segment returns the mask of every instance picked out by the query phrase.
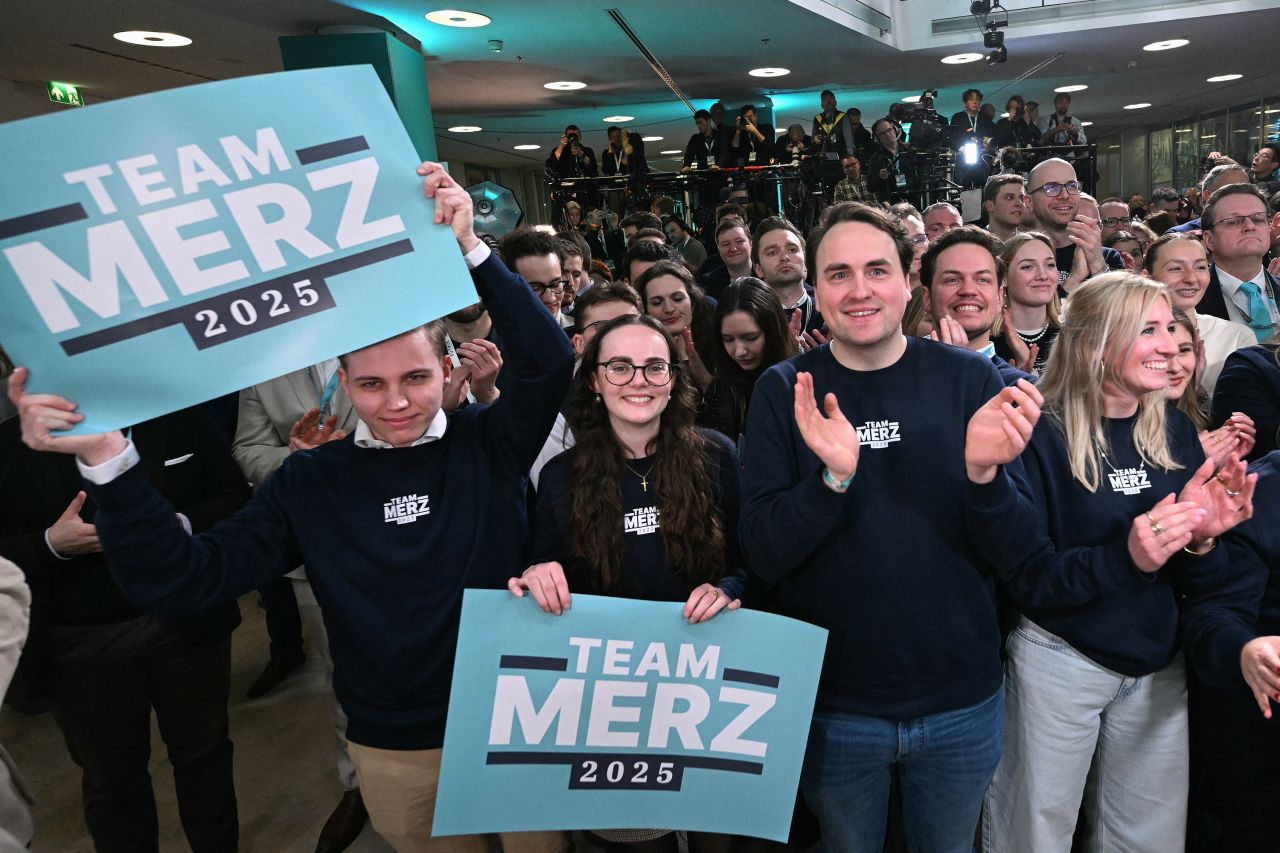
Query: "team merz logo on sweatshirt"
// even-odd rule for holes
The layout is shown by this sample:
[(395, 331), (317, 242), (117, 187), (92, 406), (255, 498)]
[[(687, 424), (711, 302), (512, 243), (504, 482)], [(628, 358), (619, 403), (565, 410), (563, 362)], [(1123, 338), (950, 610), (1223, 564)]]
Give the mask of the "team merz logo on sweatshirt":
[(624, 533), (629, 533), (640, 535), (650, 534), (659, 530), (659, 512), (656, 506), (636, 508), (627, 512), (624, 517)]
[(899, 422), (887, 421), (868, 421), (863, 425), (856, 428), (860, 445), (875, 449), (881, 449), (886, 447), (891, 443), (899, 442), (901, 438), (899, 434)]
[(1148, 477), (1148, 472), (1143, 468), (1122, 468), (1113, 471), (1108, 475), (1113, 492), (1129, 495), (1134, 495), (1151, 486)]
[(420, 517), (430, 514), (429, 496), (420, 496), (416, 494), (413, 494), (395, 498), (383, 504), (385, 522), (401, 525), (410, 523), (415, 521)]

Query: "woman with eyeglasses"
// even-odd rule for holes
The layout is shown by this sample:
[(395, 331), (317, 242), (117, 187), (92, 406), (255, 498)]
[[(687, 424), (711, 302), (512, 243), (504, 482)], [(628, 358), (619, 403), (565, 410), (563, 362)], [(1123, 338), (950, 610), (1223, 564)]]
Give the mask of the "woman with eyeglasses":
[(669, 261), (660, 261), (641, 274), (632, 284), (640, 295), (646, 313), (658, 321), (675, 340), (678, 351), (678, 362), (687, 366), (689, 377), (700, 391), (705, 391), (712, 379), (709, 365), (714, 364), (714, 355), (717, 344), (713, 316), (715, 304), (695, 282), (685, 265)]
[(1198, 616), (1228, 564), (1216, 538), (1249, 516), (1254, 482), (1237, 456), (1219, 468), (1205, 458), (1193, 424), (1166, 403), (1167, 363), (1176, 354), (1171, 307), (1163, 285), (1123, 271), (1095, 277), (1076, 290), (1038, 388), (1044, 397), (1043, 413), (1021, 458), (1027, 503), (1010, 518), (1006, 553), (989, 555), (1022, 616), (1007, 642), (1004, 751), (986, 800), (985, 851), (1070, 852), (1082, 803), (1087, 823), (1082, 835), (1084, 850), (1163, 853), (1184, 848), (1189, 769), (1185, 671), (1180, 627), (1184, 612)]
[(1001, 257), (1007, 268), (1002, 334), (994, 340), (997, 355), (1018, 366), (1030, 364), (1031, 372), (1040, 373), (1047, 362), (1061, 325), (1061, 312), (1055, 251), (1049, 238), (1041, 232), (1022, 232), (1004, 243)]
[(1256, 338), (1251, 330), (1242, 324), (1206, 314), (1200, 314), (1195, 310), (1210, 283), (1209, 261), (1203, 242), (1190, 235), (1175, 232), (1163, 235), (1150, 245), (1143, 259), (1143, 269), (1146, 275), (1166, 285), (1173, 307), (1182, 310), (1196, 326), (1203, 345), (1203, 373), (1199, 382), (1208, 395), (1212, 395), (1226, 359), (1233, 351), (1256, 344)]
[[(737, 533), (739, 495), (737, 455), (727, 437), (694, 426), (698, 392), (678, 360), (677, 343), (659, 321), (647, 316), (625, 315), (607, 323), (585, 348), (567, 418), (577, 441), (574, 447), (551, 460), (543, 470), (538, 493), (534, 564), (507, 585), (516, 597), (529, 592), (544, 611), (558, 615), (570, 606), (572, 592), (683, 603), (683, 618), (694, 624), (739, 606), (745, 580)], [(630, 853), (677, 853), (677, 838), (671, 830), (599, 830), (589, 835), (606, 850)], [(697, 853), (728, 848), (725, 836), (689, 833), (690, 848)]]

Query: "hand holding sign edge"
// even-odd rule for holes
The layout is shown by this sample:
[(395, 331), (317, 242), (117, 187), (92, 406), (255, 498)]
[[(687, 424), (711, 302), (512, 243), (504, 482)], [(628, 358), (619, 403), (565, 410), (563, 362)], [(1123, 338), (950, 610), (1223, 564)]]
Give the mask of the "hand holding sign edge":
[(25, 367), (18, 367), (8, 379), (8, 396), (18, 409), (22, 438), (26, 445), (35, 451), (74, 454), (85, 464), (92, 466), (109, 460), (123, 451), (128, 444), (120, 430), (100, 434), (69, 436), (56, 436), (53, 432), (70, 429), (85, 417), (76, 411), (76, 404), (60, 396), (48, 394), (27, 394), (24, 386), (29, 373)]

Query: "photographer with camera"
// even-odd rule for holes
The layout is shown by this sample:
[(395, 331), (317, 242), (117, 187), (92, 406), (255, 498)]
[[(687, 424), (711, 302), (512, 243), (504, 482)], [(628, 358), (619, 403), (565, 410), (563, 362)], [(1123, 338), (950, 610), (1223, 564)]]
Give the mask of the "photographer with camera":
[(1007, 104), (1007, 118), (1000, 119), (995, 128), (995, 146), (999, 148), (1010, 146), (1021, 148), (1035, 145), (1039, 143), (1041, 136), (1039, 128), (1029, 120), (1025, 106), (1025, 99), (1020, 95), (1010, 95)]
[(582, 144), (581, 132), (577, 126), (568, 125), (557, 146), (546, 161), (546, 167), (554, 176), (564, 180), (578, 177), (594, 177), (599, 175), (594, 150)]
[(745, 105), (739, 112), (728, 148), (730, 166), (763, 166), (773, 162), (775, 129), (771, 124), (758, 124), (755, 105)]

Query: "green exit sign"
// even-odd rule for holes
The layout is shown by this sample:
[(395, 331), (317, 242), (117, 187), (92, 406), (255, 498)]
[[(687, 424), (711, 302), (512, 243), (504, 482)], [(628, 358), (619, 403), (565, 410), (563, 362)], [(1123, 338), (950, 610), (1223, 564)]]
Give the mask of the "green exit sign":
[(81, 106), (85, 105), (79, 88), (72, 84), (50, 81), (47, 84), (49, 100), (68, 105)]

